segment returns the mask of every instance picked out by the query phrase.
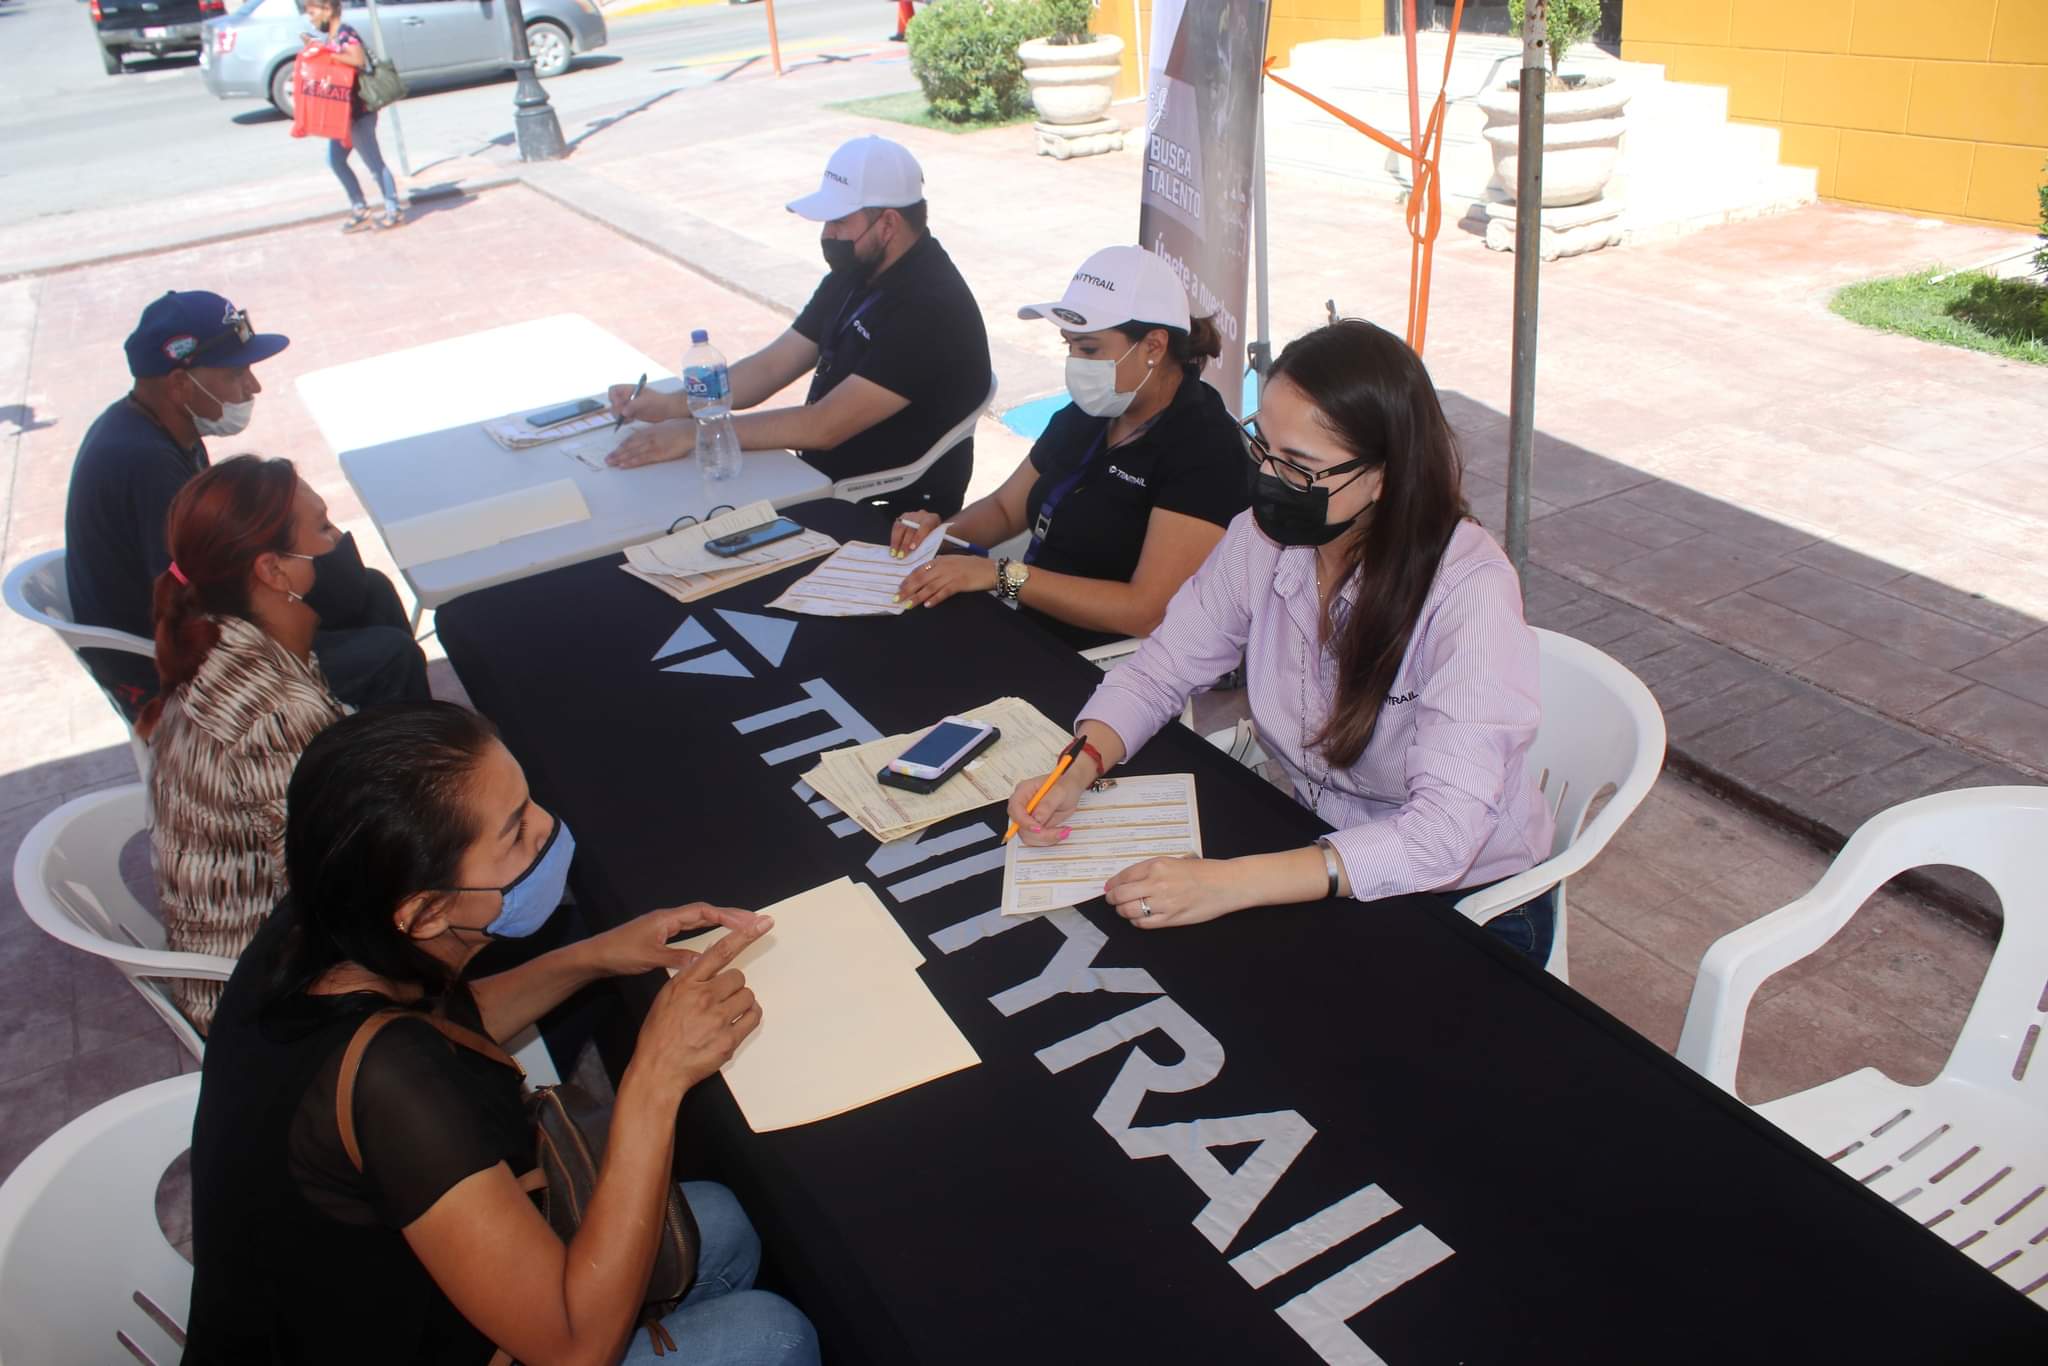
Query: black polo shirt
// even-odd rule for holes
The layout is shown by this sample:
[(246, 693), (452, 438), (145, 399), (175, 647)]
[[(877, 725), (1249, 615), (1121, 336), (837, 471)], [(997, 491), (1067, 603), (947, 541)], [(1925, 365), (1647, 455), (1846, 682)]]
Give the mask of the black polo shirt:
[[(1222, 529), (1249, 504), (1249, 464), (1235, 423), (1216, 390), (1188, 371), (1172, 403), (1135, 437), (1115, 448), (1101, 448), (1112, 419), (1091, 417), (1071, 403), (1055, 414), (1029, 454), (1039, 475), (1028, 496), (1026, 526), (1035, 529), (1048, 496), (1081, 469), (1080, 477), (1058, 502), (1032, 561), (1034, 567), (1089, 578), (1128, 582), (1139, 564), (1151, 511), (1159, 508), (1208, 521)], [(1075, 628), (1047, 622), (1061, 636), (1080, 640)], [(1089, 644), (1112, 638), (1090, 634)]]
[[(906, 409), (829, 450), (800, 452), (804, 459), (833, 480), (897, 468), (920, 458), (938, 439), (980, 405), (990, 384), (991, 367), (985, 325), (970, 289), (938, 242), (928, 234), (882, 275), (865, 281), (829, 272), (792, 327), (821, 348), (807, 402), (816, 402), (849, 376), (859, 376), (909, 401)], [(971, 437), (940, 459), (931, 474), (954, 476), (962, 493), (973, 461)], [(959, 509), (958, 492), (950, 506), (932, 505), (945, 516)]]
[[(153, 584), (168, 566), (167, 521), (169, 506), (181, 487), (210, 463), (203, 440), (183, 448), (133, 397), (125, 397), (108, 407), (87, 431), (72, 467), (65, 517), (65, 565), (73, 619), (82, 624), (116, 629), (148, 639), (153, 637)], [(93, 649), (84, 658), (102, 685), (119, 694), (127, 711), (156, 690), (158, 678), (153, 661), (140, 656)]]

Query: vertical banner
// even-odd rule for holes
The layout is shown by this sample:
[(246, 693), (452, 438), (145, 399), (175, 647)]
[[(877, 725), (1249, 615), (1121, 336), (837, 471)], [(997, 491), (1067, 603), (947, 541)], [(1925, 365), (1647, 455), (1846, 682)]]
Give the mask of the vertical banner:
[(1203, 373), (1235, 412), (1239, 405), (1244, 364), (1255, 146), (1270, 0), (1159, 0), (1153, 12), (1145, 162), (1138, 241), (1174, 267), (1186, 286), (1195, 316), (1212, 316), (1223, 338), (1223, 353)]

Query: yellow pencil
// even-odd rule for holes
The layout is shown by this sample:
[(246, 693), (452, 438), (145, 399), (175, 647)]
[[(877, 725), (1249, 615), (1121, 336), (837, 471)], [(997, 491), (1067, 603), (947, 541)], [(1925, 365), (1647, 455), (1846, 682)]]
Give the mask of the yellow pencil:
[[(1039, 803), (1064, 773), (1081, 751), (1085, 743), (1083, 738), (1077, 737), (1062, 753), (1054, 769), (1027, 804), (1026, 815), (1033, 813)], [(1019, 827), (1013, 820), (1008, 825), (1000, 843), (1005, 843), (1017, 833)]]

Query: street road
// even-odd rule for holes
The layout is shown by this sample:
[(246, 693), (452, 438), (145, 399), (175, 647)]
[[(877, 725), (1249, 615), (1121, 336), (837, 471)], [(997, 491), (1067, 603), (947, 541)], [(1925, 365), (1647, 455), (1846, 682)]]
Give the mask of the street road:
[[(325, 143), (289, 138), (289, 123), (262, 101), (216, 99), (204, 88), (195, 58), (131, 61), (127, 75), (104, 75), (84, 0), (0, 0), (0, 228), (38, 218), (325, 172)], [(608, 46), (577, 58), (571, 70), (545, 84), (568, 140), (649, 100), (687, 98), (689, 90), (730, 76), (753, 54), (767, 51), (764, 6), (712, 3), (610, 21)], [(412, 171), (432, 181), (432, 163), (511, 139), (513, 83), (509, 75), (419, 92), (397, 109)], [(874, 47), (893, 28), (894, 8), (877, 0), (778, 0), (776, 8), (786, 65), (827, 52), (850, 53)], [(397, 160), (388, 113), (380, 133), (387, 159)], [(745, 70), (766, 68), (764, 54)]]

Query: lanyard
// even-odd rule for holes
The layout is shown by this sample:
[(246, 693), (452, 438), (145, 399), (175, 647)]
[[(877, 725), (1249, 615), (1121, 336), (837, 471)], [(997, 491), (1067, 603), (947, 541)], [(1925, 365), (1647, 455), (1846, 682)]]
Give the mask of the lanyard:
[(1083, 460), (1048, 492), (1039, 510), (1033, 529), (1032, 538), (1023, 558), (1027, 565), (1034, 564), (1049, 533), (1055, 513), (1061, 503), (1085, 477), (1095, 461), (1107, 448), (1107, 437), (1114, 419), (1105, 421), (1101, 432)]
[(839, 316), (829, 334), (827, 342), (822, 348), (817, 371), (821, 376), (831, 370), (841, 338), (846, 334), (881, 296), (879, 288), (870, 290), (853, 310), (851, 317), (847, 316), (847, 308), (854, 304), (854, 296), (850, 294), (842, 305)]

